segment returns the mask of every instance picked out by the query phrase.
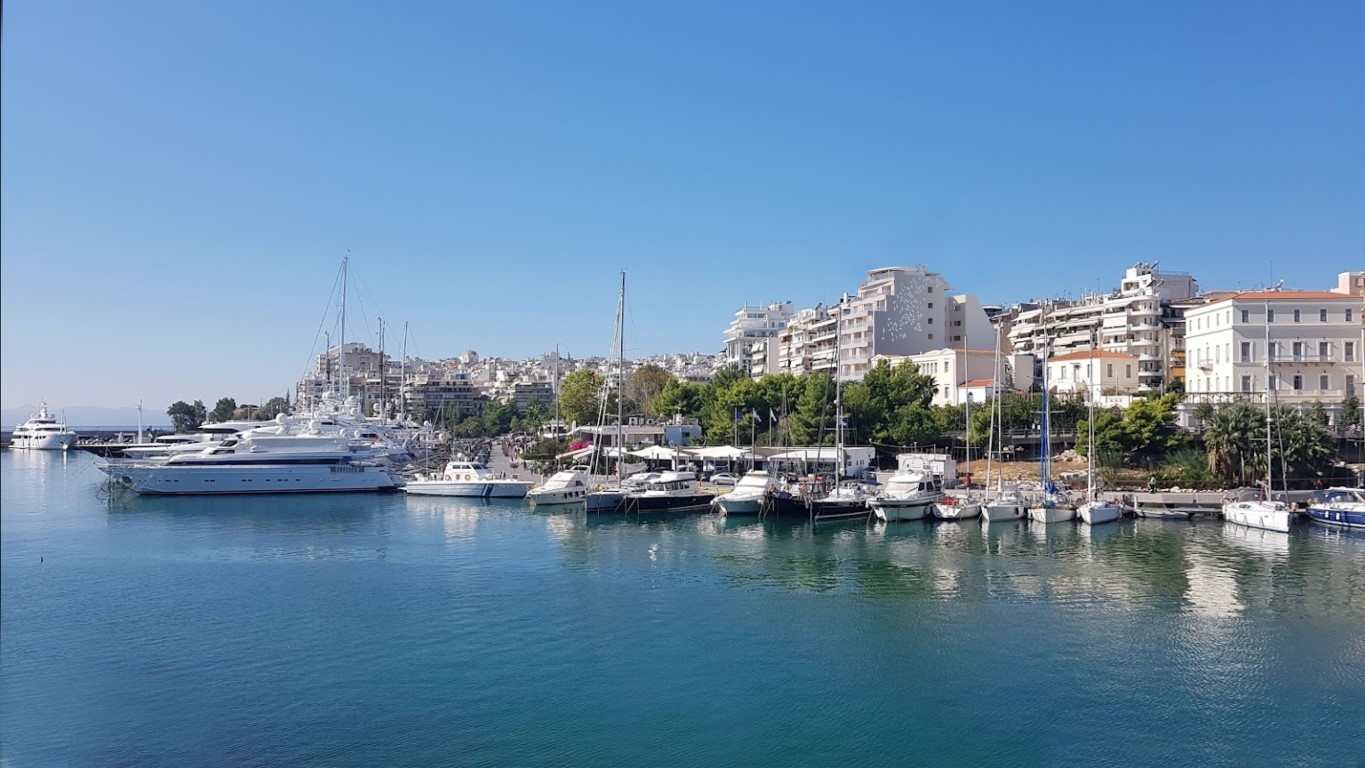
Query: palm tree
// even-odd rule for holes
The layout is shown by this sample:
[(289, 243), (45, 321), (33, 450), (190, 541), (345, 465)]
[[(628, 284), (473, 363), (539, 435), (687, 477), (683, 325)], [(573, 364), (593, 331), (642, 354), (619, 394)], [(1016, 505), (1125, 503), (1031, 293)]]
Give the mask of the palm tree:
[(1209, 413), (1203, 423), (1203, 437), (1208, 456), (1209, 471), (1225, 478), (1232, 478), (1237, 484), (1243, 484), (1248, 476), (1259, 476), (1263, 474), (1265, 448), (1264, 443), (1265, 426), (1264, 415), (1261, 410), (1248, 403), (1239, 402), (1221, 406)]
[(1331, 435), (1312, 412), (1306, 412), (1286, 406), (1281, 406), (1273, 410), (1273, 423), (1278, 436), (1276, 442), (1281, 466), (1276, 468), (1286, 477), (1305, 478), (1321, 478), (1331, 466), (1334, 458)]

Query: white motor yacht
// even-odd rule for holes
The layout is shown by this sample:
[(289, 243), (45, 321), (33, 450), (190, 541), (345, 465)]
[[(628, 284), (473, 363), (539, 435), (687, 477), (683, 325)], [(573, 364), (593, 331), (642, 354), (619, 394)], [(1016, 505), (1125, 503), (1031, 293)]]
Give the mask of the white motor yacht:
[(543, 483), (534, 487), (528, 492), (526, 497), (533, 507), (583, 503), (589, 491), (589, 475), (586, 467), (579, 466), (556, 472)]
[(194, 453), (181, 453), (153, 461), (111, 460), (96, 465), (116, 483), (142, 494), (237, 494), (377, 491), (396, 490), (402, 479), (390, 471), (386, 462), (362, 460), (353, 453), (344, 438), (312, 436), (256, 435), (251, 437), (232, 438)]
[(884, 521), (903, 521), (920, 520), (932, 515), (934, 505), (942, 499), (942, 493), (930, 475), (916, 472), (905, 472), (893, 475), (888, 481), (885, 488), (867, 501), (867, 505), (878, 519)]
[(728, 516), (757, 515), (761, 513), (770, 491), (775, 488), (774, 478), (765, 470), (753, 470), (744, 474), (730, 492), (716, 497), (715, 504), (721, 513)]
[(15, 427), (11, 436), (10, 446), (15, 449), (42, 450), (67, 450), (75, 445), (78, 433), (69, 429), (65, 424), (49, 414), (47, 404), (43, 401), (38, 412), (27, 421)]
[(403, 491), (412, 495), (429, 495), (486, 498), (524, 498), (534, 483), (490, 471), (485, 465), (459, 458), (448, 461), (442, 473), (435, 475), (418, 475), (403, 486)]

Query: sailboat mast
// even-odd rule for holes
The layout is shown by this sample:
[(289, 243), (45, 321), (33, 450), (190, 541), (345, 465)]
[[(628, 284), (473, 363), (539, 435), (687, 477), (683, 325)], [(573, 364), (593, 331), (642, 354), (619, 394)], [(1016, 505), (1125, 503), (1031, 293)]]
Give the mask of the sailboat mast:
[(616, 442), (617, 452), (617, 472), (618, 482), (623, 479), (624, 474), (623, 415), (623, 403), (625, 378), (624, 373), (624, 331), (623, 327), (626, 273), (622, 270), (620, 292), (618, 300), (617, 321), (618, 353), (617, 361), (618, 369), (617, 438)]
[(1265, 318), (1264, 329), (1266, 348), (1266, 360), (1265, 364), (1266, 376), (1265, 412), (1266, 428), (1266, 502), (1270, 501), (1273, 484), (1271, 449), (1272, 449), (1271, 408), (1271, 397), (1273, 384), (1271, 370), (1270, 309), (1268, 295), (1264, 303), (1265, 309)]
[(346, 372), (345, 361), (346, 305), (348, 266), (349, 254), (343, 258), (341, 281), (340, 314), (339, 372), (341, 377), (340, 397), (344, 401), (349, 395), (349, 378)]
[(842, 318), (844, 310), (844, 300), (840, 300), (836, 314), (836, 345), (834, 361), (836, 384), (836, 395), (835, 399), (836, 409), (835, 439), (836, 461), (836, 484), (841, 480), (844, 474), (843, 435), (843, 418), (841, 392), (842, 381), (841, 370)]
[(402, 347), (402, 359), (400, 363), (399, 406), (400, 419), (406, 422), (406, 402), (404, 390), (405, 388), (406, 344), (408, 329), (408, 324), (405, 320)]

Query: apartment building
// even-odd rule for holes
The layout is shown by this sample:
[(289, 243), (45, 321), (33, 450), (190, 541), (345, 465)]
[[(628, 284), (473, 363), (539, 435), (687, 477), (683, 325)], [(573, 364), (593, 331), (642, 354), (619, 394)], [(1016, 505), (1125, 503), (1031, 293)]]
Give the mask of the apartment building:
[(1139, 263), (1127, 269), (1118, 288), (1108, 293), (1086, 294), (1079, 301), (1053, 300), (1020, 305), (1015, 311), (997, 315), (996, 321), (1005, 324), (1011, 349), (1017, 353), (1040, 354), (1045, 344), (1050, 356), (1059, 356), (1092, 348), (1135, 356), (1138, 360), (1138, 389), (1144, 391), (1159, 390), (1170, 382), (1175, 364), (1184, 354), (1184, 314), (1180, 306), (1198, 295), (1198, 283), (1188, 273), (1159, 270), (1158, 263)]
[(1104, 350), (1086, 350), (1067, 353), (1046, 359), (1048, 390), (1058, 394), (1084, 395), (1095, 402), (1100, 402), (1104, 396), (1133, 395), (1140, 389), (1140, 358), (1135, 355)]
[[(1187, 393), (1189, 400), (1249, 399), (1261, 403), (1269, 390), (1273, 402), (1290, 404), (1311, 402), (1338, 403), (1352, 393), (1360, 398), (1365, 375), (1365, 304), (1360, 291), (1249, 291), (1227, 295), (1186, 311)], [(1352, 276), (1362, 273), (1343, 273), (1341, 287), (1350, 289)]]
[(722, 366), (738, 367), (756, 379), (768, 374), (777, 372), (779, 367), (779, 352), (778, 336), (796, 315), (792, 302), (778, 302), (762, 307), (751, 307), (747, 305), (736, 312), (724, 336), (724, 346), (719, 361)]

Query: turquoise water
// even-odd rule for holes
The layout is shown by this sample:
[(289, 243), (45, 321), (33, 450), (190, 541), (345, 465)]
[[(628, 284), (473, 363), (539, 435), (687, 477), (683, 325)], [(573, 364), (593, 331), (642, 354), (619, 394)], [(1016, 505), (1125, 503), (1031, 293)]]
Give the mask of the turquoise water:
[(646, 523), (529, 510), (521, 505), (387, 495), (256, 498), (110, 498), (97, 491), (101, 476), (88, 456), (6, 453), (0, 459), (0, 758), (6, 766), (312, 766), (733, 765), (1358, 766), (1365, 762), (1365, 538), (1316, 527), (1263, 536), (1213, 523), (1133, 521), (1097, 528), (1017, 524), (777, 525), (696, 516)]

